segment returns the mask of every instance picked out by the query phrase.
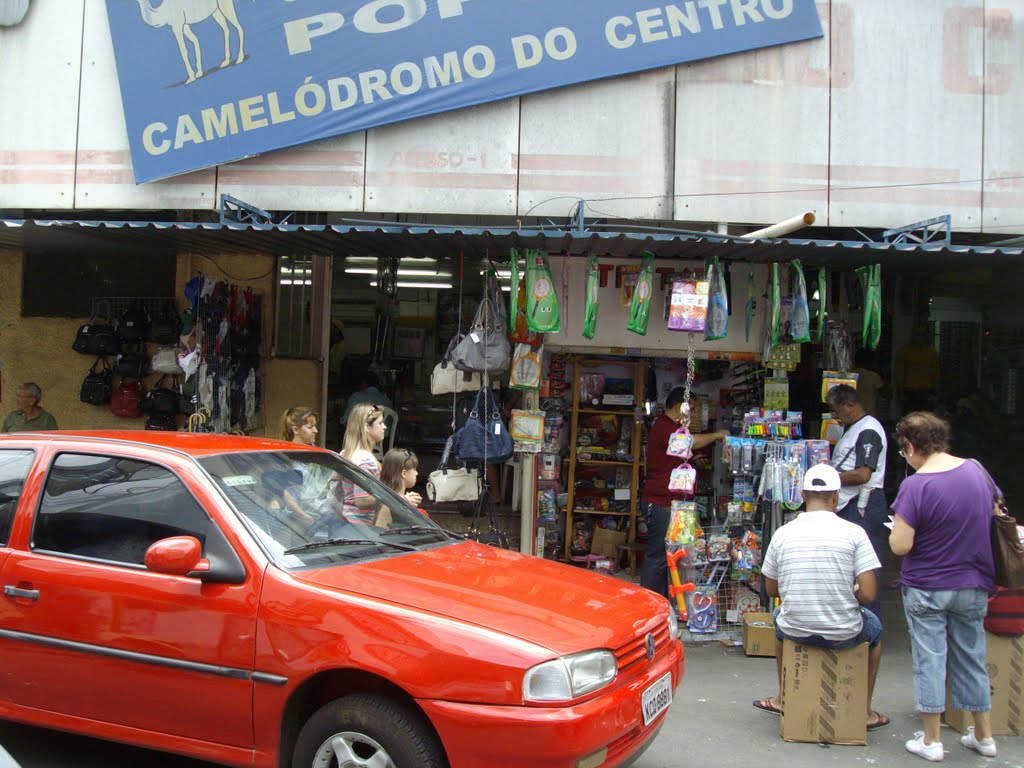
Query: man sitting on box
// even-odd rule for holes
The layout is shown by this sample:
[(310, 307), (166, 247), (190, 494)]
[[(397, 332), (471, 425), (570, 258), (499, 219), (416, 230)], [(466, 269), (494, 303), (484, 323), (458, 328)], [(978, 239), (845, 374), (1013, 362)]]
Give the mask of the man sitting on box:
[(804, 477), (803, 493), (806, 510), (775, 533), (764, 556), (762, 571), (765, 589), (769, 596), (782, 598), (781, 605), (773, 611), (776, 639), (776, 656), (780, 694), (753, 701), (756, 708), (780, 715), (783, 645), (785, 638), (800, 644), (838, 650), (868, 642), (867, 729), (871, 730), (888, 724), (891, 719), (871, 708), (872, 695), (881, 657), (881, 623), (877, 615), (863, 607), (878, 596), (875, 569), (879, 568), (879, 561), (863, 528), (836, 516), (841, 484), (839, 473), (826, 463), (809, 468)]

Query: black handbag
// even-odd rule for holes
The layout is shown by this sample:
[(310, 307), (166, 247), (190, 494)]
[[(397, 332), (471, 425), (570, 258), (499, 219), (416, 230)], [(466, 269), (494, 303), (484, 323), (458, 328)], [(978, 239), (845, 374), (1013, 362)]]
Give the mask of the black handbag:
[(478, 308), (468, 334), (456, 336), (451, 346), (451, 362), (458, 370), (483, 373), (487, 372), (494, 373), (508, 370), (511, 360), (511, 347), (507, 337), (507, 329), (501, 322), (498, 312), (489, 298), (485, 297), (481, 302)]
[[(507, 535), (496, 526), (493, 515), (493, 504), (489, 493), (484, 492), (480, 497), (477, 503), (472, 525), (466, 537), (479, 543), (506, 549), (510, 548)], [(486, 509), (487, 529), (483, 531), (481, 524)]]
[(139, 379), (143, 379), (147, 375), (149, 367), (149, 359), (144, 353), (133, 351), (126, 351), (118, 355), (114, 368), (114, 373), (122, 378)]
[(178, 427), (176, 416), (161, 414), (152, 414), (146, 420), (144, 427), (145, 430), (158, 431), (176, 431)]
[[(181, 396), (179, 392), (172, 388), (164, 386), (165, 377), (161, 377), (156, 383), (154, 387), (145, 393), (140, 407), (142, 412), (153, 417), (171, 417), (172, 421), (179, 412), (181, 405)], [(163, 429), (163, 427), (150, 427), (146, 428)], [(176, 422), (173, 428), (176, 429)]]
[(493, 395), (488, 387), (481, 387), (478, 393), (472, 410), (465, 424), (457, 430), (453, 436), (455, 454), (459, 461), (480, 461), (493, 464), (502, 464), (513, 456), (514, 442), (508, 429), (502, 420), (501, 415)]
[(141, 306), (135, 306), (122, 313), (117, 326), (117, 334), (123, 343), (132, 343), (145, 342), (149, 336), (150, 317), (147, 311)]
[(94, 306), (94, 311), (88, 322), (78, 328), (75, 339), (72, 345), (73, 350), (82, 354), (98, 356), (115, 355), (120, 352), (121, 346), (110, 316), (109, 304), (105, 302), (99, 302)]
[(179, 343), (179, 338), (183, 324), (172, 299), (168, 300), (162, 304), (158, 313), (151, 320), (148, 341), (163, 345), (175, 345)]
[(980, 462), (970, 459), (985, 473), (992, 494), (993, 512), (991, 527), (991, 539), (995, 572), (995, 582), (998, 586), (1006, 588), (1016, 588), (1024, 586), (1024, 549), (1018, 533), (1016, 519), (1008, 513), (1004, 498), (999, 491), (992, 477)]
[[(89, 372), (83, 381), (80, 388), (80, 402), (95, 405), (105, 405), (110, 402), (112, 394), (112, 372), (106, 360), (102, 357), (97, 357)], [(98, 365), (102, 365), (101, 370), (97, 370)]]

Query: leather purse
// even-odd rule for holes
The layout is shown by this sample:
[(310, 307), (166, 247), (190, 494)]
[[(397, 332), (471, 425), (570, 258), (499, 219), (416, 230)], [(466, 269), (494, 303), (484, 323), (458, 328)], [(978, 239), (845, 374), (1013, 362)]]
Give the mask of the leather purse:
[(120, 340), (117, 335), (111, 318), (109, 304), (105, 302), (98, 302), (94, 307), (94, 311), (88, 322), (78, 328), (72, 349), (77, 352), (90, 355), (115, 355), (119, 353), (121, 348)]
[[(110, 402), (112, 393), (112, 372), (106, 360), (102, 357), (97, 357), (89, 372), (84, 379), (80, 388), (80, 401), (92, 405), (105, 405)], [(102, 365), (101, 369), (97, 370), (98, 365)]]
[(457, 468), (449, 468), (449, 461), (453, 440), (449, 438), (445, 446), (438, 469), (429, 473), (426, 488), (427, 498), (432, 502), (477, 501), (482, 492), (482, 481), (479, 469)]
[(498, 314), (490, 299), (485, 297), (477, 308), (473, 323), (466, 335), (457, 335), (453, 341), (454, 346), (450, 346), (452, 363), (458, 370), (482, 373), (486, 372), (493, 373), (507, 371), (511, 360), (511, 347), (506, 335), (504, 324), (498, 321)]
[(1021, 542), (1016, 519), (1008, 513), (1004, 498), (996, 486), (992, 477), (980, 462), (970, 459), (985, 473), (992, 494), (993, 508), (991, 539), (995, 571), (995, 581), (998, 586), (1006, 588), (1016, 588), (1024, 586), (1024, 546)]
[(465, 424), (456, 431), (452, 438), (455, 455), (461, 461), (480, 461), (493, 464), (502, 464), (512, 456), (514, 451), (514, 442), (510, 432), (502, 420), (501, 415), (493, 395), (488, 387), (481, 387), (477, 395), (473, 408)]
[(431, 375), (431, 395), (450, 394), (467, 391), (477, 391), (482, 385), (481, 374), (458, 370), (451, 361), (451, 356), (455, 345), (460, 337), (457, 336), (451, 340), (445, 353), (440, 362), (436, 364)]
[[(489, 494), (484, 493), (476, 505), (474, 517), (467, 538), (480, 543), (505, 549), (509, 548), (509, 541), (505, 532), (499, 529), (495, 523), (493, 515), (493, 504)], [(487, 529), (483, 531), (481, 524), (485, 508), (487, 515)]]

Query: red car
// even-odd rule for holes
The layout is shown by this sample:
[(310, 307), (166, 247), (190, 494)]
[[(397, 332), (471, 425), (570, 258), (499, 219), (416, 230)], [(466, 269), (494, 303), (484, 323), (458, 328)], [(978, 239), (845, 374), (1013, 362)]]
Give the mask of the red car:
[(683, 672), (683, 653), (673, 613), (665, 599), (617, 579), (475, 543), (439, 528), (374, 479), (330, 452), (276, 441), (221, 435), (125, 431), (0, 435), (0, 659), (0, 717), (178, 753), (228, 765), (274, 768), (373, 766), (396, 768), (595, 768), (628, 765), (656, 737)]

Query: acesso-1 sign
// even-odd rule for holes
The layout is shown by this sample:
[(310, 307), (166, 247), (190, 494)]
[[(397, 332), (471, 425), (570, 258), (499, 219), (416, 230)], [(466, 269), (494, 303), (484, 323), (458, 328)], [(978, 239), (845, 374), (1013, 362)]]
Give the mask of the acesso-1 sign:
[(136, 180), (140, 183), (318, 139), (564, 85), (822, 36), (815, 0), (691, 0), (652, 6), (647, 0), (134, 0), (106, 0)]

